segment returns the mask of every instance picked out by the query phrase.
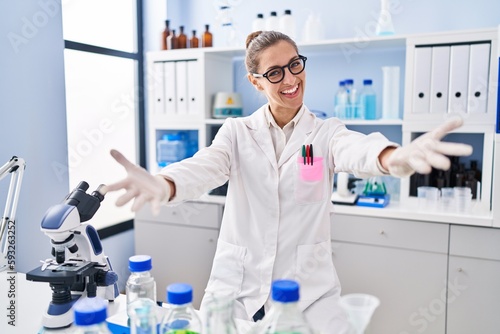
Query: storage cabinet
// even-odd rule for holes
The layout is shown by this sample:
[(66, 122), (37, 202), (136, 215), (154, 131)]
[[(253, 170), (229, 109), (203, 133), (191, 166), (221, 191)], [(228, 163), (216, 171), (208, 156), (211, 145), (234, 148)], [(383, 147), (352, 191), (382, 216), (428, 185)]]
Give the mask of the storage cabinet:
[(447, 312), (447, 333), (459, 334), (474, 333), (498, 333), (500, 326), (500, 318), (498, 314), (500, 307), (500, 230), (496, 229), (461, 226), (451, 226), (450, 241), (449, 274), (447, 296), (448, 303)]
[(446, 307), (447, 248), (448, 240), (448, 225), (390, 219), (370, 218), (336, 214), (332, 222), (332, 240), (333, 258), (342, 288), (342, 294), (355, 293), (368, 293), (376, 296), (381, 300), (381, 304), (374, 314), (366, 333), (430, 333), (441, 334), (445, 332)]
[[(420, 135), (434, 128), (448, 117), (457, 114), (463, 117), (466, 124), (443, 140), (464, 142), (474, 146), (474, 155), (461, 161), (468, 166), (471, 160), (477, 160), (482, 173), (480, 199), (473, 201), (474, 214), (486, 218), (492, 216), (492, 189), (496, 111), (498, 72), (498, 29), (470, 30), (402, 36), (373, 37), (362, 41), (354, 39), (324, 41), (299, 45), (300, 52), (308, 56), (308, 92), (305, 97), (305, 102), (310, 109), (319, 109), (332, 116), (333, 100), (338, 80), (354, 76), (359, 79), (367, 77), (374, 79), (377, 96), (382, 97), (382, 78), (381, 65), (401, 66), (401, 120), (354, 121), (346, 120), (347, 126), (363, 133), (380, 131), (398, 143), (407, 144)], [(152, 52), (147, 54), (148, 91), (147, 126), (147, 167), (152, 172), (159, 171), (156, 144), (163, 134), (179, 131), (189, 131), (200, 148), (209, 145), (224, 120), (212, 118), (213, 99), (216, 93), (236, 91), (242, 95), (244, 114), (248, 114), (265, 102), (246, 80), (244, 62), (245, 49), (237, 48), (202, 48)], [(404, 178), (398, 185), (399, 194), (392, 198), (399, 199), (402, 206), (417, 208), (416, 179)], [(436, 220), (440, 220), (441, 212), (436, 212)], [(381, 108), (381, 97), (377, 108)]]
[(149, 207), (145, 207), (137, 213), (135, 220), (135, 254), (146, 254), (152, 256), (153, 265), (152, 274), (157, 281), (157, 301), (165, 301), (167, 284), (183, 282), (192, 284), (194, 293), (193, 304), (198, 310), (210, 273), (218, 237), (223, 208), (222, 204), (197, 202), (188, 202), (175, 207), (162, 207), (159, 216), (153, 216)]

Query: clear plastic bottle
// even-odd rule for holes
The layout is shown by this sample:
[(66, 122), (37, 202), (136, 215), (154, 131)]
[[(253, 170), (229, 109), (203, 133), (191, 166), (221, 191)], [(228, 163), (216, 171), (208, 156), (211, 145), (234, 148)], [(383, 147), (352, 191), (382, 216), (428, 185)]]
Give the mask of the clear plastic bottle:
[(277, 15), (277, 12), (273, 11), (269, 14), (271, 15), (266, 19), (266, 25), (265, 30), (268, 31), (279, 31), (280, 26), (279, 25), (279, 19)]
[(127, 314), (130, 318), (129, 306), (135, 301), (141, 298), (146, 298), (156, 302), (156, 283), (153, 276), (151, 275), (152, 263), (151, 256), (147, 255), (136, 255), (129, 258), (129, 269), (131, 273), (126, 283)]
[(340, 81), (339, 83), (339, 87), (335, 96), (334, 107), (334, 116), (342, 119), (346, 117), (347, 94), (345, 87), (345, 81)]
[(354, 80), (352, 79), (346, 79), (345, 82), (345, 87), (347, 95), (346, 112), (346, 119), (353, 119), (356, 117), (357, 113), (358, 104), (357, 93), (356, 89), (354, 87)]
[(381, 8), (378, 19), (376, 29), (376, 35), (392, 35), (395, 33), (390, 8), (390, 0), (381, 0)]
[(193, 291), (191, 285), (183, 283), (174, 283), (176, 284), (171, 284), (167, 287), (166, 298), (168, 302), (168, 309), (164, 317), (160, 327), (160, 334), (196, 334), (201, 333), (202, 327), (201, 321), (194, 309), (192, 305)]
[(127, 307), (130, 319), (129, 324), (130, 330), (130, 334), (157, 334), (158, 318), (158, 310), (159, 306), (155, 302), (148, 298), (139, 298), (134, 301), (130, 304)]
[(203, 334), (237, 334), (237, 328), (233, 316), (233, 308), (234, 300), (233, 296), (211, 295), (206, 307), (206, 320)]
[(266, 29), (266, 22), (262, 13), (258, 13), (256, 17), (252, 22), (252, 32), (259, 31), (265, 31)]
[(279, 24), (280, 28), (279, 28), (281, 32), (287, 35), (291, 38), (295, 40), (296, 34), (296, 25), (295, 20), (292, 14), (291, 10), (287, 9), (288, 10), (285, 10), (283, 15), (279, 18)]
[(360, 117), (369, 120), (374, 120), (379, 118), (377, 113), (376, 106), (376, 94), (374, 90), (372, 85), (373, 81), (370, 79), (365, 79), (363, 82), (363, 89), (360, 94)]
[(86, 297), (78, 300), (73, 306), (74, 318), (74, 331), (71, 333), (78, 334), (111, 334), (111, 332), (108, 328), (106, 321), (107, 315), (107, 306), (105, 301), (99, 297), (94, 297), (90, 298)]
[(303, 334), (313, 334), (314, 332), (312, 328), (308, 323), (298, 306), (299, 296), (299, 284), (293, 280), (275, 280), (272, 285), (272, 296), (273, 304), (269, 311), (265, 316), (262, 325), (263, 330), (259, 331), (259, 333), (270, 334), (280, 334), (284, 333)]

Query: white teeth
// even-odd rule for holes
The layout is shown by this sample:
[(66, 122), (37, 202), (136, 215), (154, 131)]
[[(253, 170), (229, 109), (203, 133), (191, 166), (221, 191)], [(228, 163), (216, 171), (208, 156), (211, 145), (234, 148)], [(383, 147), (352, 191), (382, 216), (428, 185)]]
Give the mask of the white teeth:
[(288, 90), (282, 91), (283, 94), (289, 94), (293, 93), (298, 89), (298, 85), (296, 85), (296, 86)]

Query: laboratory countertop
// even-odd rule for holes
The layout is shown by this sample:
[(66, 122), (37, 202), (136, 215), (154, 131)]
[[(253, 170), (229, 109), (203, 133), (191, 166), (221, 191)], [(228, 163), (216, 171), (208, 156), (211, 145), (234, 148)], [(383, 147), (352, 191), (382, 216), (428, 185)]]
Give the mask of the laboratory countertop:
[[(3, 310), (0, 316), (0, 333), (17, 334), (34, 334), (41, 333), (42, 325), (42, 316), (46, 310), (52, 297), (52, 292), (48, 283), (27, 281), (25, 273), (14, 273), (7, 271), (2, 271), (0, 275), (0, 309)], [(108, 322), (113, 333), (124, 334), (129, 332), (122, 327), (126, 325), (127, 320), (126, 309), (126, 296), (122, 294), (113, 302), (108, 304)], [(246, 332), (251, 328), (252, 324), (251, 322), (234, 319), (239, 331)], [(73, 332), (71, 328), (43, 331), (43, 333), (65, 334)]]
[[(355, 205), (334, 205), (334, 212), (338, 214), (385, 218), (407, 220), (412, 220), (428, 222), (443, 223), (489, 227), (493, 227), (493, 216), (489, 208), (483, 208), (480, 202), (473, 201), (470, 209), (466, 212), (459, 212), (455, 210), (444, 210), (438, 206), (435, 208), (423, 208), (419, 206), (418, 198), (407, 200), (404, 204), (396, 201), (391, 201), (385, 208), (359, 206)], [(225, 196), (205, 195), (196, 201), (208, 203), (225, 204)]]

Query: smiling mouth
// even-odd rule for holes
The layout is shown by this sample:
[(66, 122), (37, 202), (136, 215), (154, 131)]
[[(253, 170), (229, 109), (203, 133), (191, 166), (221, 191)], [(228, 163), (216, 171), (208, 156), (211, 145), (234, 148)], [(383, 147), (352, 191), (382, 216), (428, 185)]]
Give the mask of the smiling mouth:
[(299, 87), (299, 85), (298, 84), (293, 87), (289, 89), (281, 91), (281, 94), (287, 95), (291, 95), (297, 92), (297, 91)]

